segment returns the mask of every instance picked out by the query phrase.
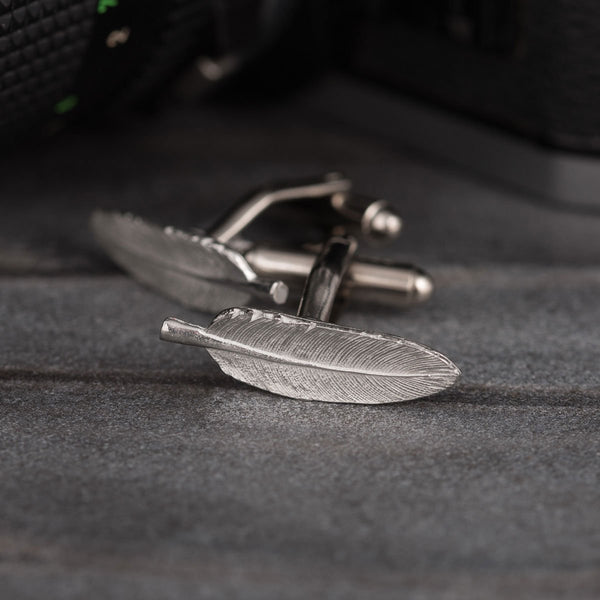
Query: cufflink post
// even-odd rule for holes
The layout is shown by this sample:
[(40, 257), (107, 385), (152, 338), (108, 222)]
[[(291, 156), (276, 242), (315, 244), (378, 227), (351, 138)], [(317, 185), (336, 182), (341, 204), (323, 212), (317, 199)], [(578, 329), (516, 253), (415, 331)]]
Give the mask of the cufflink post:
[(357, 247), (356, 240), (347, 236), (335, 236), (330, 238), (317, 258), (307, 279), (298, 310), (298, 316), (323, 321), (328, 321), (344, 277), (348, 271)]

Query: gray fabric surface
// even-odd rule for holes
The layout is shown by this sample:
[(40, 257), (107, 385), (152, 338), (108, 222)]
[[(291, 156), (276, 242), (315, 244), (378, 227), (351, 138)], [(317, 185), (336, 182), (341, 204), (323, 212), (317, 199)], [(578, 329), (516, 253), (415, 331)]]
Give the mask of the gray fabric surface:
[[(600, 308), (599, 218), (557, 211), (370, 138), (292, 105), (276, 110), (173, 112), (122, 131), (70, 134), (29, 154), (5, 159), (1, 168), (4, 209), (0, 226), (0, 312), (4, 325), (0, 352), (0, 595), (12, 598), (308, 598), (597, 598), (600, 594), (600, 381), (598, 377)], [(339, 167), (355, 178), (362, 190), (395, 199), (407, 226), (399, 243), (367, 252), (415, 260), (432, 271), (438, 286), (431, 303), (403, 312), (347, 305), (338, 320), (344, 324), (403, 335), (447, 353), (464, 371), (458, 387), (432, 398), (399, 405), (369, 407), (308, 403), (276, 397), (227, 379), (203, 350), (158, 342), (159, 323), (169, 314), (206, 324), (211, 316), (190, 311), (135, 284), (107, 263), (90, 239), (86, 224), (90, 210), (97, 205), (133, 209), (159, 221), (203, 224), (226, 202), (265, 179), (305, 175)], [(255, 235), (274, 235), (267, 222)]]

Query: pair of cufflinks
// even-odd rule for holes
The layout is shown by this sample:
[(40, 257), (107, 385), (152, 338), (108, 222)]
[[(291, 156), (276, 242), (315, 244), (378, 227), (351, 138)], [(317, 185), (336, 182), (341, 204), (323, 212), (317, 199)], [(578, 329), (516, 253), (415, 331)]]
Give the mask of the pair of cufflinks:
[[(93, 213), (91, 224), (96, 239), (112, 259), (142, 283), (190, 307), (205, 311), (220, 311), (206, 328), (174, 318), (165, 319), (159, 336), (166, 341), (204, 347), (225, 373), (252, 386), (291, 398), (344, 403), (377, 404), (404, 401), (434, 394), (452, 385), (461, 372), (446, 356), (414, 342), (392, 335), (362, 331), (329, 323), (334, 304), (340, 296), (352, 296), (364, 301), (406, 306), (426, 300), (434, 288), (428, 274), (413, 266), (356, 257), (357, 239), (351, 231), (358, 228), (361, 239), (395, 238), (403, 225), (397, 214), (385, 202), (354, 194), (350, 180), (335, 172), (317, 179), (295, 184), (286, 183), (262, 188), (237, 204), (207, 232), (162, 228), (130, 214), (100, 211)], [(298, 249), (280, 249), (252, 244), (238, 235), (271, 205), (295, 200), (300, 208), (306, 200), (325, 203), (340, 222), (321, 246)], [(251, 304), (282, 305), (301, 291), (297, 316), (266, 308), (247, 308)]]

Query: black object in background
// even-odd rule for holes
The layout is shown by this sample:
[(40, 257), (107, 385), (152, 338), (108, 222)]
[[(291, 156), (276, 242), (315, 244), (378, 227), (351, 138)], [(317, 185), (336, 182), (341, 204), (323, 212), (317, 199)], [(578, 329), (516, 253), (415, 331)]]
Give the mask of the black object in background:
[(164, 89), (185, 64), (198, 55), (249, 54), (277, 28), (279, 20), (293, 0), (282, 0), (274, 3), (267, 0), (74, 0), (0, 0), (0, 135), (5, 143), (24, 129), (36, 129), (68, 117), (110, 112), (120, 107), (133, 104)]
[(455, 110), (548, 145), (568, 150), (600, 152), (600, 111), (596, 108), (600, 87), (600, 4), (595, 0), (405, 0), (93, 0), (0, 0), (0, 139), (4, 146), (16, 130), (75, 115), (97, 115), (150, 98), (176, 76), (182, 67), (198, 57), (215, 58), (217, 67), (229, 64), (246, 67), (236, 81), (245, 83), (246, 99), (256, 90), (267, 90), (264, 98), (292, 81), (306, 81), (306, 74), (319, 72), (324, 64), (344, 68), (360, 77)]
[(594, 0), (408, 0), (401, 2), (391, 0), (342, 2), (335, 2), (331, 22), (346, 23), (355, 41), (345, 57), (348, 68), (355, 73), (403, 90), (553, 146), (576, 151), (600, 151), (600, 111), (597, 106), (600, 93), (600, 3)]

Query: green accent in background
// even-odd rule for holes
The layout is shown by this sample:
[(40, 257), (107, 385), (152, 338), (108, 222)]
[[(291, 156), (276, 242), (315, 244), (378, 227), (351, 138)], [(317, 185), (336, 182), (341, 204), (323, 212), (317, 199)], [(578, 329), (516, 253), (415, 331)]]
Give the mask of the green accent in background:
[(78, 105), (79, 99), (77, 95), (72, 94), (72, 95), (67, 96), (55, 104), (54, 108), (54, 112), (59, 115), (64, 114), (70, 111)]
[(100, 0), (98, 1), (97, 10), (98, 14), (102, 14), (106, 13), (109, 8), (113, 8), (118, 6), (119, 2), (119, 0)]

